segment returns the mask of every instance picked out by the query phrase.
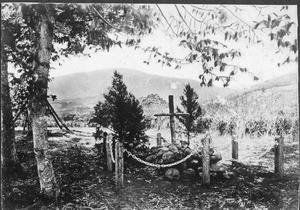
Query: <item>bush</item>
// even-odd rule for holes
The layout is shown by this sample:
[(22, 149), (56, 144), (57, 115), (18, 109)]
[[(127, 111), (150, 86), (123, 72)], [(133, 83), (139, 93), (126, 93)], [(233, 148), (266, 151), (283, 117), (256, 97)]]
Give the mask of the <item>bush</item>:
[(145, 148), (148, 140), (145, 135), (145, 131), (147, 123), (144, 116), (142, 107), (139, 102), (135, 97), (135, 96), (127, 91), (127, 87), (123, 81), (123, 76), (115, 71), (112, 83), (112, 85), (109, 90), (108, 94), (104, 94), (105, 102), (100, 102), (94, 107), (95, 111), (93, 117), (90, 122), (95, 122), (102, 126), (111, 128), (114, 132), (115, 137), (122, 141), (126, 149), (131, 150), (140, 150)]

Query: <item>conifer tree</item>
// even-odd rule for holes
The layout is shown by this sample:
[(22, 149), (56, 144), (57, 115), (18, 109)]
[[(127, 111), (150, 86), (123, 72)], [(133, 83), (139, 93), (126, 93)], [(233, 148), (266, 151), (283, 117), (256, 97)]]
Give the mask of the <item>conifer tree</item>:
[(198, 100), (198, 95), (190, 85), (191, 84), (187, 84), (184, 89), (183, 94), (180, 98), (182, 107), (183, 107), (184, 111), (182, 111), (178, 106), (177, 109), (177, 113), (181, 113), (185, 112), (189, 114), (188, 116), (176, 116), (181, 123), (185, 126), (185, 132), (187, 136), (188, 140), (188, 144), (190, 144), (191, 133), (196, 131), (197, 123), (198, 119), (202, 114), (202, 110), (197, 100)]
[(123, 76), (115, 70), (112, 84), (108, 93), (104, 94), (105, 102), (98, 102), (94, 109), (95, 109), (94, 115), (90, 122), (95, 122), (102, 126), (110, 128), (113, 130), (117, 138), (121, 140), (124, 144), (124, 148), (131, 150), (136, 150), (140, 149), (144, 147), (147, 140), (145, 134), (146, 125), (142, 107), (139, 102), (135, 97), (135, 96), (127, 91), (127, 88), (123, 80)]

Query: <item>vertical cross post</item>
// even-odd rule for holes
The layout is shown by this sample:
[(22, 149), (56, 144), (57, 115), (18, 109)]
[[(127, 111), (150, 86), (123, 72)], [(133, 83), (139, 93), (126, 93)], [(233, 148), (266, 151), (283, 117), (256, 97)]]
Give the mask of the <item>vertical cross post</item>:
[(169, 112), (171, 115), (170, 116), (170, 122), (171, 138), (171, 142), (174, 143), (176, 142), (175, 125), (175, 116), (171, 114), (173, 114), (174, 114), (174, 100), (173, 95), (169, 95)]

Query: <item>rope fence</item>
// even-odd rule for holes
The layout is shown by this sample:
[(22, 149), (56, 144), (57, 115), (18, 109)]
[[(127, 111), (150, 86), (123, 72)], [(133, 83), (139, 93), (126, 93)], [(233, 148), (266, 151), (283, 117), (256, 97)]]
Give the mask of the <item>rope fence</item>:
[(151, 167), (162, 168), (166, 168), (175, 166), (180, 164), (184, 162), (196, 153), (197, 153), (197, 150), (194, 150), (188, 155), (182, 159), (173, 163), (167, 164), (156, 164), (145, 161), (138, 157), (134, 155), (129, 151), (126, 149), (124, 149), (124, 153), (125, 152), (134, 159), (139, 162), (146, 165)]

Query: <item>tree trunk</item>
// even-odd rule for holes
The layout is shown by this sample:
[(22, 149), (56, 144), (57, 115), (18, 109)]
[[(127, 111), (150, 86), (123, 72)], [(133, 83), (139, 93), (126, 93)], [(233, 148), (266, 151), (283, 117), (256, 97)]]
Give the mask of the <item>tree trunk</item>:
[(35, 73), (37, 76), (34, 93), (32, 100), (31, 114), (32, 122), (33, 139), (35, 155), (37, 162), (37, 166), (40, 185), (42, 195), (49, 199), (54, 199), (58, 195), (59, 191), (56, 181), (50, 155), (48, 149), (49, 149), (47, 131), (47, 122), (46, 118), (47, 98), (48, 78), (50, 61), (51, 57), (52, 41), (52, 30), (51, 23), (49, 18), (50, 14), (48, 14), (47, 5), (45, 5), (45, 14), (41, 14), (41, 20), (38, 26), (40, 36), (38, 41), (37, 52), (37, 65), (35, 69)]
[(2, 169), (4, 173), (3, 175), (10, 175), (5, 173), (9, 171), (7, 169), (13, 169), (18, 163), (17, 154), (15, 144), (15, 132), (12, 111), (12, 106), (10, 96), (9, 84), (8, 79), (8, 69), (7, 63), (2, 55), (1, 60), (1, 152), (2, 156), (1, 159)]

